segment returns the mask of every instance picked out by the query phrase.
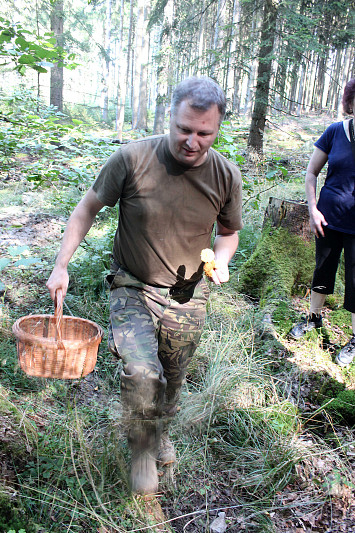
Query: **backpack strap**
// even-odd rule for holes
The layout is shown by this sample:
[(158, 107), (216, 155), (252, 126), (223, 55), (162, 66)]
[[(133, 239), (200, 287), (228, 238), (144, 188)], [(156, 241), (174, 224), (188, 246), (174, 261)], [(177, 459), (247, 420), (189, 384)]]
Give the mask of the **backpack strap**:
[(354, 125), (354, 119), (351, 119), (349, 123), (349, 130), (351, 145), (352, 150), (354, 158), (354, 162), (355, 160), (355, 144)]

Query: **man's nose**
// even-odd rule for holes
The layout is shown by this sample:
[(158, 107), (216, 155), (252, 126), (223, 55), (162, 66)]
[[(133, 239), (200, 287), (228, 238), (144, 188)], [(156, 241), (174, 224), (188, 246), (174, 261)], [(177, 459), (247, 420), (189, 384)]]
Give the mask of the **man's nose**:
[(190, 133), (188, 137), (186, 142), (189, 147), (190, 148), (194, 148), (196, 144), (197, 137), (195, 133)]

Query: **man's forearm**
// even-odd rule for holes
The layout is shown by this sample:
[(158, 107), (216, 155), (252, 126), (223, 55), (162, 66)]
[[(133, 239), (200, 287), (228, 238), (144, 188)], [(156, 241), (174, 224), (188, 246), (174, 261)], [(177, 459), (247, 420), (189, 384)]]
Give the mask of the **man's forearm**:
[(62, 291), (64, 297), (66, 293), (69, 281), (67, 269), (70, 260), (73, 255), (91, 227), (95, 219), (96, 215), (104, 205), (99, 201), (95, 192), (91, 188), (74, 210), (68, 221), (63, 237), (62, 243), (55, 264), (54, 268), (46, 284), (53, 300), (58, 289)]
[(85, 215), (79, 211), (78, 213), (75, 209), (68, 221), (63, 237), (59, 253), (58, 253), (55, 264), (63, 268), (67, 268), (71, 258), (90, 229), (95, 218), (91, 216)]
[(214, 244), (215, 260), (224, 262), (228, 264), (231, 259), (235, 253), (238, 247), (239, 241), (239, 236), (237, 232), (227, 235), (218, 234), (215, 239)]

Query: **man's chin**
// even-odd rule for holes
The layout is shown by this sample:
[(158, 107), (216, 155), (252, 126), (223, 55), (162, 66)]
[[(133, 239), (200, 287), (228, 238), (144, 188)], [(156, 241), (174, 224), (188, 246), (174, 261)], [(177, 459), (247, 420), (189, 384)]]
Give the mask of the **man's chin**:
[(201, 155), (200, 153), (193, 152), (191, 153), (180, 153), (180, 155), (179, 159), (181, 163), (185, 165), (190, 167), (197, 166), (201, 165), (204, 162), (205, 158), (205, 154)]

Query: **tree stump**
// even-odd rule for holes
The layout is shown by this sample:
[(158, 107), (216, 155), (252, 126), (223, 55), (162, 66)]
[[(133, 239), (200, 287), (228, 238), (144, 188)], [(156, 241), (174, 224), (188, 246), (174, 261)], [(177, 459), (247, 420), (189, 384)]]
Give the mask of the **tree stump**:
[(268, 205), (265, 212), (263, 227), (269, 223), (271, 227), (276, 228), (283, 227), (293, 234), (300, 236), (304, 241), (309, 242), (314, 238), (309, 225), (309, 216), (307, 203), (305, 202), (278, 199), (270, 196)]
[(293, 294), (299, 293), (301, 288), (303, 295), (311, 283), (314, 267), (314, 240), (310, 231), (307, 205), (300, 202), (270, 198), (265, 213), (262, 234), (254, 252), (251, 256), (243, 265), (239, 273), (239, 279), (237, 286), (240, 292), (258, 300), (261, 308), (267, 313), (272, 315), (281, 302), (287, 302)]

